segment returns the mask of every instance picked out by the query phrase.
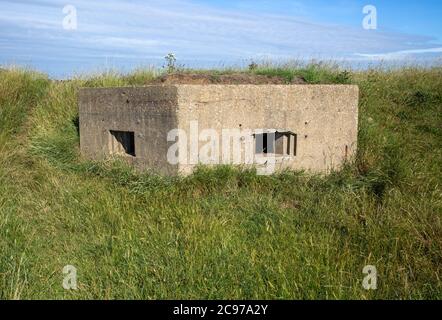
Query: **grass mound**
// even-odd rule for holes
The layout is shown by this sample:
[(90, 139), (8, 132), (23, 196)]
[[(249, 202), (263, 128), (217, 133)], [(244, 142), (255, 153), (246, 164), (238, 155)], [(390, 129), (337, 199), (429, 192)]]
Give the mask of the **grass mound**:
[[(143, 85), (158, 78), (153, 72), (140, 70), (126, 75), (111, 73), (59, 82), (50, 80), (44, 75), (28, 71), (8, 70), (0, 74), (0, 298), (64, 298), (171, 299), (175, 298), (330, 299), (365, 299), (442, 298), (442, 192), (442, 69), (371, 70), (360, 72), (347, 72), (316, 64), (300, 68), (278, 67), (260, 67), (243, 73), (281, 77), (288, 82), (301, 75), (308, 83), (351, 83), (359, 85), (361, 91), (359, 149), (355, 163), (327, 177), (308, 176), (298, 172), (286, 172), (268, 177), (258, 176), (251, 170), (241, 170), (224, 166), (213, 169), (202, 167), (190, 177), (162, 177), (149, 172), (138, 173), (120, 162), (86, 162), (79, 155), (77, 92), (79, 87)], [(363, 267), (370, 264), (378, 267), (378, 290), (366, 292), (362, 287)], [(77, 267), (79, 291), (67, 291), (62, 288), (63, 267), (69, 264)], [(228, 71), (213, 71), (215, 77)]]

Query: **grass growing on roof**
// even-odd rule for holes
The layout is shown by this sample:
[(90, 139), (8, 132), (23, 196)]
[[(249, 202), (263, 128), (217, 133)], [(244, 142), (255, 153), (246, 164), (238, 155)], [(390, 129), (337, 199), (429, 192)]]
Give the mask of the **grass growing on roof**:
[[(193, 298), (250, 299), (442, 299), (442, 193), (442, 68), (408, 68), (393, 70), (371, 70), (360, 72), (347, 72), (316, 64), (297, 68), (262, 66), (249, 72), (287, 77), (302, 76), (310, 83), (354, 83), (361, 87), (359, 149), (355, 163), (327, 177), (309, 176), (298, 172), (286, 172), (269, 177), (257, 176), (253, 170), (241, 170), (226, 166), (210, 169), (202, 167), (190, 177), (163, 177), (147, 172), (138, 174), (121, 162), (86, 162), (79, 157), (77, 93), (80, 86), (100, 87), (144, 84), (158, 75), (151, 71), (139, 70), (133, 74), (108, 73), (61, 82), (49, 81), (45, 75), (16, 69), (2, 72), (0, 81), (0, 298), (45, 299), (115, 299), (189, 299)], [(69, 263), (78, 269), (79, 291), (65, 291), (62, 286), (62, 268)], [(363, 267), (370, 264), (378, 268), (378, 291), (365, 291), (362, 287)]]

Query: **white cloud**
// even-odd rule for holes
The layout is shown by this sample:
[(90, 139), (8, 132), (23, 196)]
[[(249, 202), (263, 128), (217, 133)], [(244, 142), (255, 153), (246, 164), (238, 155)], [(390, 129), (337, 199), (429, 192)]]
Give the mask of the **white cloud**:
[(404, 50), (392, 52), (373, 54), (367, 54), (357, 53), (354, 55), (361, 57), (373, 60), (397, 60), (410, 58), (415, 57), (421, 55), (426, 55), (433, 54), (442, 53), (442, 47), (437, 47), (435, 48), (420, 49), (408, 50)]

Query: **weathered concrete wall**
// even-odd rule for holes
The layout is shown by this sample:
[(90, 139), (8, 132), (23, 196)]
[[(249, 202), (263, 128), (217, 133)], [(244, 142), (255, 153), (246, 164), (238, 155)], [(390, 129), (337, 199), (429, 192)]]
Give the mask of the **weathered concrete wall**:
[[(188, 132), (190, 120), (198, 120), (200, 131), (206, 128), (214, 128), (220, 133), (223, 128), (262, 129), (287, 129), (297, 134), (297, 156), (286, 159), (278, 165), (279, 169), (288, 168), (299, 170), (305, 170), (318, 173), (326, 173), (333, 169), (338, 169), (344, 161), (353, 157), (357, 148), (358, 116), (358, 99), (359, 91), (357, 86), (347, 85), (272, 85), (258, 86), (254, 85), (226, 86), (208, 85), (204, 86), (192, 85), (180, 85), (178, 89), (178, 102), (179, 106), (178, 117), (179, 127)], [(182, 165), (179, 172), (190, 173), (194, 165)]]
[[(130, 131), (135, 132), (135, 142), (136, 156), (127, 158), (140, 169), (151, 168), (165, 174), (190, 173), (196, 164), (183, 163), (172, 166), (167, 160), (167, 150), (174, 142), (167, 142), (167, 133), (173, 129), (181, 129), (190, 136), (190, 121), (198, 121), (198, 130), (213, 129), (221, 136), (222, 129), (283, 129), (297, 133), (297, 153), (295, 157), (285, 157), (278, 165), (277, 169), (288, 168), (319, 173), (326, 173), (333, 169), (338, 169), (346, 159), (350, 159), (354, 156), (357, 146), (358, 116), (358, 87), (346, 85), (172, 85), (170, 86), (151, 86), (135, 88), (81, 89), (79, 98), (80, 120), (80, 140), (82, 153), (92, 159), (100, 159), (110, 155), (109, 147), (110, 135), (109, 130)], [(189, 144), (187, 154), (191, 153)], [(223, 163), (221, 159), (216, 163)]]
[(172, 86), (167, 87), (161, 86), (148, 86), (150, 87), (130, 88), (84, 88), (79, 91), (80, 143), (82, 154), (91, 159), (103, 159), (111, 155), (109, 145), (111, 137), (110, 130), (123, 131), (131, 131), (135, 133), (135, 143), (136, 157), (126, 157), (126, 159), (140, 169), (152, 168), (164, 174), (176, 174), (178, 168), (169, 164), (166, 159), (168, 147), (166, 137), (168, 132), (177, 127), (177, 88)]

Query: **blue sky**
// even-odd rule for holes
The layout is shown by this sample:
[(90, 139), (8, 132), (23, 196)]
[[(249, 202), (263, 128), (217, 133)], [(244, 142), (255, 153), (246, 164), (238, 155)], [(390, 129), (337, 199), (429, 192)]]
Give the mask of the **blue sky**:
[[(108, 68), (127, 70), (141, 66), (162, 64), (164, 56), (170, 52), (175, 53), (180, 63), (194, 67), (216, 67), (245, 64), (252, 59), (257, 60), (287, 61), (294, 59), (310, 59), (337, 60), (354, 65), (380, 61), (440, 63), (442, 58), (442, 2), (438, 0), (382, 0), (361, 1), (357, 0), (197, 0), (135, 0), (127, 1), (115, 0), (99, 1), (77, 0), (0, 0), (0, 65), (26, 65), (46, 72), (55, 77), (65, 77), (69, 75)], [(378, 25), (376, 30), (365, 30), (362, 26), (364, 15), (361, 9), (366, 5), (375, 5)], [(76, 7), (77, 21), (77, 30), (67, 30), (62, 27), (66, 14), (62, 10), (67, 4)]]

